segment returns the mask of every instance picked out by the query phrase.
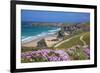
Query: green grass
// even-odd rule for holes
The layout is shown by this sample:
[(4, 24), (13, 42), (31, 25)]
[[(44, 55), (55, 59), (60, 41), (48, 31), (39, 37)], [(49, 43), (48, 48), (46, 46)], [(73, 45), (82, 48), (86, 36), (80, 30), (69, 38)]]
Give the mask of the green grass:
[(90, 27), (90, 22), (88, 22), (86, 23), (85, 24), (86, 27)]
[(76, 48), (75, 52), (73, 54), (69, 54), (72, 59), (75, 60), (84, 60), (88, 59), (87, 55), (84, 53), (83, 48)]
[(83, 33), (85, 32), (83, 30), (79, 30), (77, 31), (73, 31), (73, 34), (76, 35)]
[(85, 53), (83, 52), (83, 48), (79, 48), (81, 49), (77, 49), (76, 52), (77, 53), (79, 53), (79, 60), (83, 60), (88, 58), (87, 57)]
[(21, 52), (25, 52), (38, 50), (41, 48), (29, 47), (21, 47)]
[(29, 63), (34, 62), (47, 62), (48, 60), (41, 58), (32, 58), (31, 60), (29, 59), (25, 59), (21, 58), (21, 63), (27, 63), (31, 62)]
[[(87, 45), (90, 45), (90, 33), (89, 32), (84, 32), (84, 33), (78, 34), (78, 36), (70, 40), (70, 41), (63, 43), (60, 45), (58, 47), (54, 48), (54, 46), (53, 47), (49, 47), (49, 49), (52, 48), (52, 49), (66, 49), (76, 45), (83, 45), (83, 42), (82, 41), (80, 41), (80, 36), (84, 35), (83, 40), (86, 42)], [(40, 48), (38, 48), (36, 47), (35, 49), (34, 47), (22, 47), (22, 49), (21, 50), (22, 52), (27, 52), (27, 51), (34, 51), (34, 50), (39, 50)], [(75, 35), (72, 35), (75, 36)], [(85, 34), (85, 35), (84, 35)], [(67, 39), (68, 39), (68, 38)]]
[[(21, 52), (35, 51), (40, 50), (43, 48), (33, 47), (21, 47)], [(53, 47), (48, 47), (48, 49), (53, 49)]]
[(72, 36), (75, 38), (72, 38), (72, 39), (68, 41), (63, 43), (57, 47), (55, 48), (60, 49), (65, 48), (63, 49), (69, 48), (76, 45), (84, 45), (82, 41), (81, 42), (80, 37), (84, 35), (85, 34), (85, 36), (83, 38), (84, 42), (85, 40), (87, 45), (88, 44), (89, 46), (89, 41), (90, 35), (89, 37), (89, 32), (86, 32), (82, 33), (78, 35), (77, 36), (77, 37)]
[(67, 42), (62, 43), (62, 44), (57, 47), (57, 48), (61, 49), (59, 48), (69, 48), (76, 45), (83, 45), (82, 41), (80, 41), (80, 36), (82, 35), (78, 35), (78, 36), (74, 38)]
[(91, 33), (87, 32), (84, 37), (83, 40), (87, 43), (85, 44), (90, 45), (90, 34)]

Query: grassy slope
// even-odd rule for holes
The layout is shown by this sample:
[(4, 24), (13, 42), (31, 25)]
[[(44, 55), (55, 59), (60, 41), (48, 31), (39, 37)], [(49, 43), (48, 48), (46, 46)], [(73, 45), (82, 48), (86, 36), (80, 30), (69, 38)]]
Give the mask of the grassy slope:
[(78, 36), (74, 38), (69, 41), (62, 44), (57, 47), (58, 48), (69, 48), (73, 46), (78, 44), (83, 45), (83, 43), (81, 42), (79, 38), (81, 37), (79, 36)]
[(90, 33), (88, 33), (90, 32), (86, 33), (83, 39), (86, 43), (86, 44), (90, 45)]
[[(57, 49), (60, 49), (65, 48), (63, 49), (69, 48), (76, 45), (83, 45), (82, 41), (80, 41), (80, 36), (84, 35), (85, 34), (85, 36), (83, 38), (83, 39), (86, 43), (87, 44), (89, 45), (90, 43), (90, 33), (88, 32), (84, 33), (83, 33), (77, 37), (74, 38), (69, 41), (64, 43), (57, 47)], [(28, 51), (39, 50), (39, 48), (27, 47), (23, 47), (21, 51), (24, 52)], [(67, 37), (67, 39), (68, 39), (68, 38)], [(53, 48), (53, 47), (52, 46), (52, 48)], [(54, 47), (54, 49), (55, 49), (55, 48)]]
[(88, 32), (80, 34), (78, 36), (74, 38), (67, 42), (65, 42), (57, 47), (58, 49), (62, 48), (66, 48), (64, 49), (69, 48), (76, 45), (83, 45), (82, 41), (80, 41), (80, 36), (84, 35), (85, 34), (86, 34), (83, 39), (85, 42), (86, 40), (87, 45), (89, 42), (89, 32), (87, 33)]
[(87, 57), (82, 48), (77, 48), (79, 49), (75, 49), (77, 50), (72, 54), (69, 56), (72, 57), (73, 60), (83, 60), (87, 59)]
[[(83, 39), (86, 43), (87, 44), (89, 45), (90, 41), (89, 37), (90, 39), (90, 33), (88, 32), (84, 32), (86, 33), (83, 33), (78, 36), (74, 38), (69, 41), (62, 44), (58, 47), (57, 48), (59, 49), (64, 48), (66, 48), (64, 49), (69, 48), (76, 45), (83, 45), (82, 41), (80, 41), (80, 37), (84, 35)], [(88, 59), (87, 55), (84, 53), (83, 48), (80, 48), (76, 49), (76, 50), (73, 54), (69, 54), (72, 59), (75, 60), (84, 60)]]

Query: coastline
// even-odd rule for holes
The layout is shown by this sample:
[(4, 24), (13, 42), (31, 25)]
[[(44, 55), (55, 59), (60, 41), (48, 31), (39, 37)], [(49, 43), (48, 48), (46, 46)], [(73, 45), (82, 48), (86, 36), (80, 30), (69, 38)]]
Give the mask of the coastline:
[[(48, 34), (40, 36), (37, 36), (35, 39), (34, 36), (21, 42), (21, 46), (24, 47), (37, 47), (37, 43), (41, 40), (44, 39), (47, 45), (47, 47), (51, 47), (58, 43), (59, 42), (63, 40), (59, 38), (57, 38), (58, 33), (57, 35), (57, 32), (53, 32), (52, 34)], [(66, 32), (65, 31), (65, 35), (67, 36), (70, 35)]]
[(22, 47), (36, 47), (37, 46), (37, 42), (41, 40), (41, 39), (45, 39), (45, 41), (48, 46), (49, 47), (50, 47), (54, 44), (58, 42), (56, 41), (51, 41), (52, 39), (56, 39), (57, 36), (55, 32), (54, 34), (44, 35), (46, 36), (40, 36), (36, 38), (32, 38), (26, 41), (22, 42)]

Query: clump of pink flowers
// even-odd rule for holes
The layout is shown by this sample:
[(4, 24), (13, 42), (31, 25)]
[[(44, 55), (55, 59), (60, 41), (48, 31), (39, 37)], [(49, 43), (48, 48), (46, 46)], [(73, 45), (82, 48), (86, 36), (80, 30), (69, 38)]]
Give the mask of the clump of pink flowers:
[(90, 55), (90, 49), (89, 48), (85, 48), (84, 51), (87, 55)]
[(70, 58), (68, 54), (63, 50), (54, 50), (46, 49), (43, 49), (35, 51), (25, 52), (21, 54), (22, 61), (27, 62), (39, 62), (52, 61), (65, 61), (70, 60)]

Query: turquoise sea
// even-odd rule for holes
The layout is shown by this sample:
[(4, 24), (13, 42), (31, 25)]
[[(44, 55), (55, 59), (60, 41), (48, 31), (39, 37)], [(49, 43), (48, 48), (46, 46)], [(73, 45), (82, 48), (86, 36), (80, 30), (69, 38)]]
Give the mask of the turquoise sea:
[(24, 41), (30, 41), (30, 40), (39, 38), (49, 35), (53, 34), (60, 30), (61, 29), (57, 27), (53, 27), (41, 26), (34, 26), (30, 25), (33, 23), (25, 22), (27, 23), (23, 22), (21, 24), (21, 40)]

